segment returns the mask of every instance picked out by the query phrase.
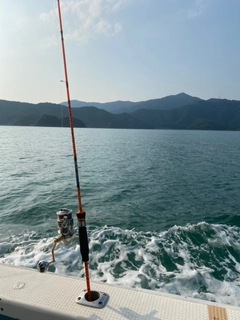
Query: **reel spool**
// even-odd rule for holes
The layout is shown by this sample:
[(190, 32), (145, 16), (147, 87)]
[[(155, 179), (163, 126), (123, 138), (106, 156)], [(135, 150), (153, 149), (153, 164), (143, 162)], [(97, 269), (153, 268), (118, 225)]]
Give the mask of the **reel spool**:
[(58, 229), (58, 233), (63, 236), (63, 240), (62, 240), (65, 245), (67, 245), (71, 242), (76, 231), (73, 229), (73, 225), (72, 210), (66, 208), (62, 208), (61, 210), (56, 213), (57, 217)]

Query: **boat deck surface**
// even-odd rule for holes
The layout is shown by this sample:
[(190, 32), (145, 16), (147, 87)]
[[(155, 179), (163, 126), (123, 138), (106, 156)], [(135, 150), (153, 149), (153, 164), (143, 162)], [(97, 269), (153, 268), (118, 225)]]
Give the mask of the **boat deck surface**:
[(125, 319), (144, 320), (240, 320), (240, 308), (227, 305), (221, 305), (202, 300), (186, 298), (179, 296), (149, 290), (137, 289), (132, 289), (100, 283), (91, 282), (91, 290), (99, 292), (106, 292), (110, 297), (106, 306), (101, 309), (80, 305), (76, 303), (76, 299), (85, 288), (85, 280), (67, 276), (61, 276), (50, 272), (44, 273), (40, 273), (36, 270), (23, 268), (0, 264), (0, 320), (8, 320), (12, 319), (27, 320), (67, 320), (65, 319), (111, 320)]

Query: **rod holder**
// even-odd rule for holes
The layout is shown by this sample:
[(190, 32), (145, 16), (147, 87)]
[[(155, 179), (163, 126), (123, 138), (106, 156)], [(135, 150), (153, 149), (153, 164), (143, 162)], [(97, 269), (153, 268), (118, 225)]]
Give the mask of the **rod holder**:
[(88, 300), (88, 295), (87, 290), (83, 290), (77, 298), (76, 301), (77, 304), (86, 306), (100, 309), (105, 307), (109, 299), (109, 295), (106, 293), (98, 291), (91, 291), (91, 301)]

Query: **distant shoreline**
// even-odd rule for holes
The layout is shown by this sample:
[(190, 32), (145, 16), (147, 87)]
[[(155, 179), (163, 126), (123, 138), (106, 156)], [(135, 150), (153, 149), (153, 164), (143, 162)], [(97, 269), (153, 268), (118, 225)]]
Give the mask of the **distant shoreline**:
[[(130, 129), (142, 129), (193, 130), (236, 131), (240, 131), (240, 101), (221, 99), (214, 99), (204, 100), (181, 93), (180, 94), (159, 99), (150, 100), (136, 103), (119, 101), (104, 104), (96, 103), (99, 107), (93, 106), (76, 106), (84, 103), (73, 100), (72, 112), (74, 127)], [(25, 126), (64, 127), (69, 127), (68, 112), (68, 108), (63, 105), (48, 103), (33, 104), (27, 103), (0, 100), (0, 125)], [(112, 110), (112, 112), (106, 110)]]

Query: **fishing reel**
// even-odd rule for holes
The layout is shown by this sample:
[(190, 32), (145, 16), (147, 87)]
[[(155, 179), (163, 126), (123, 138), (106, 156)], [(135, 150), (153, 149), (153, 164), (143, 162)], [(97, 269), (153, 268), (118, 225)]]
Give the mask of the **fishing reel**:
[(77, 231), (73, 229), (73, 225), (72, 210), (66, 208), (62, 208), (61, 210), (56, 213), (57, 217), (58, 229), (59, 236), (56, 238), (54, 240), (52, 248), (52, 261), (50, 262), (44, 261), (40, 261), (37, 263), (37, 267), (38, 271), (42, 273), (47, 271), (50, 265), (51, 264), (55, 262), (54, 251), (57, 244), (58, 243), (63, 241), (64, 245), (69, 245), (72, 241), (76, 232)]
[(73, 229), (73, 225), (72, 210), (64, 208), (60, 209), (56, 214), (57, 216), (58, 228), (58, 233), (60, 234), (61, 240), (65, 245), (69, 245), (73, 239), (74, 235), (76, 232), (77, 231)]

